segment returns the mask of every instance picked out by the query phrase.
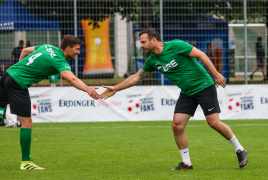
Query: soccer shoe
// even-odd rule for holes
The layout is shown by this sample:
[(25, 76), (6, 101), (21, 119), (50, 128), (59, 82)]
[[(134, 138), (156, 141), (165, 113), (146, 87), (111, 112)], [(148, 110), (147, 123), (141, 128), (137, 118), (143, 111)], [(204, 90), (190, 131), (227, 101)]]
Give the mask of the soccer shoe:
[(244, 148), (244, 150), (240, 151), (242, 150), (238, 150), (236, 153), (238, 158), (239, 166), (240, 168), (244, 167), (247, 163), (248, 161), (247, 156), (247, 152)]
[(177, 167), (169, 169), (173, 171), (174, 170), (189, 170), (193, 169), (193, 167), (191, 164), (190, 166), (186, 164), (183, 162), (181, 162)]
[(46, 169), (45, 168), (40, 167), (35, 164), (31, 161), (22, 161), (21, 164), (20, 169), (23, 170), (27, 170), (40, 169), (38, 170), (42, 169)]

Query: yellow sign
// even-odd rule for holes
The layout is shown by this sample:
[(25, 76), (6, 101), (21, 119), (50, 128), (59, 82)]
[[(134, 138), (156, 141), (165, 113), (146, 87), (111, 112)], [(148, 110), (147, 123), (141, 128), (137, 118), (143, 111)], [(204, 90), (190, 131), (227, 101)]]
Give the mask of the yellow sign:
[[(94, 77), (97, 77), (97, 75), (112, 78), (114, 74), (114, 70), (111, 59), (110, 47), (109, 36), (109, 19), (111, 18), (107, 18), (105, 21), (101, 22), (98, 23), (100, 27), (98, 28), (93, 29), (93, 21), (89, 20), (81, 20), (81, 24), (82, 24), (85, 42), (86, 53), (86, 57), (85, 62), (83, 74), (85, 76), (90, 76), (94, 75)], [(89, 22), (91, 22), (90, 26)]]

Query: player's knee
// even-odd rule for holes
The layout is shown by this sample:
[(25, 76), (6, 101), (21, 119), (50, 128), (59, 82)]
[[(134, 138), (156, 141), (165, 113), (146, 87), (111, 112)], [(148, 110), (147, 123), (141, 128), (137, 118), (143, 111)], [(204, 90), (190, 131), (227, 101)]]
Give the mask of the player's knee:
[(216, 129), (217, 129), (218, 125), (219, 122), (217, 121), (207, 121), (207, 122), (211, 128)]
[(19, 117), (19, 119), (21, 123), (21, 128), (27, 128), (31, 129), (32, 127), (32, 119), (30, 118), (23, 118)]
[(173, 131), (180, 131), (184, 130), (184, 125), (179, 121), (173, 121), (172, 126)]
[(32, 123), (29, 123), (21, 122), (21, 128), (27, 128), (32, 129)]

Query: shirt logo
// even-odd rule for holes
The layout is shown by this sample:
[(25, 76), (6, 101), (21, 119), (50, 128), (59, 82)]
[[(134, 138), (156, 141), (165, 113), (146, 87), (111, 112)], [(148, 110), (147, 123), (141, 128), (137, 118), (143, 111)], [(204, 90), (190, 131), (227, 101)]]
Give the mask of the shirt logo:
[(178, 64), (175, 60), (174, 58), (172, 61), (165, 66), (162, 66), (158, 67), (158, 71), (160, 68), (164, 68), (163, 69), (164, 72), (168, 71), (168, 70), (173, 68), (177, 66), (178, 66)]
[(207, 82), (206, 82), (202, 85), (207, 85)]
[(56, 55), (52, 49), (51, 46), (48, 46), (50, 48), (48, 48), (45, 46), (48, 53), (49, 51), (51, 58), (54, 58)]
[(71, 69), (71, 67), (67, 66), (64, 67), (67, 68)]

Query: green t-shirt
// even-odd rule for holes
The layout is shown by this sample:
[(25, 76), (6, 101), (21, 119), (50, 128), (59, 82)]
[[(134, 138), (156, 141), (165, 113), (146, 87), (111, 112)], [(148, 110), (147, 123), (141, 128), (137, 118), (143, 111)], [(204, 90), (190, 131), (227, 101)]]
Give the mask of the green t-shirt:
[(146, 61), (142, 68), (144, 71), (151, 72), (156, 69), (169, 79), (172, 83), (176, 85), (181, 89), (181, 93), (191, 96), (204, 89), (214, 84), (214, 82), (203, 67), (196, 61), (196, 59), (189, 56), (193, 48), (193, 46), (181, 40), (172, 40), (174, 41), (164, 42), (164, 47), (160, 55), (152, 54)]
[(29, 88), (32, 84), (36, 83), (48, 77), (48, 76), (58, 74), (59, 72), (66, 71), (66, 70), (71, 71), (71, 68), (66, 59), (63, 52), (58, 48), (52, 45), (46, 44), (42, 45), (40, 45), (35, 47), (35, 51), (29, 55), (19, 62), (10, 67), (7, 71), (10, 76), (23, 88), (25, 89)]

